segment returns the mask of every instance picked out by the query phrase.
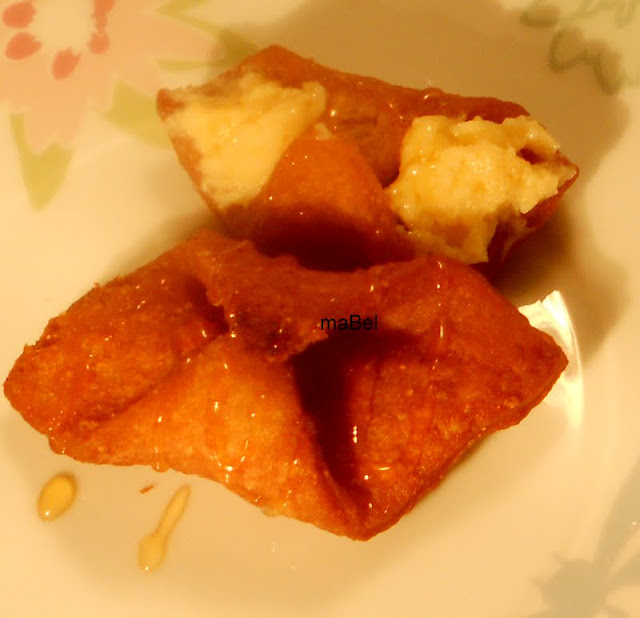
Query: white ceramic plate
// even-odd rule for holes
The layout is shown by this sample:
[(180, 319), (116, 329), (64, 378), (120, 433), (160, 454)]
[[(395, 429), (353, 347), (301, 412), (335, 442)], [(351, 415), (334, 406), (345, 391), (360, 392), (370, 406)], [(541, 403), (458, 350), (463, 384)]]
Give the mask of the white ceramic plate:
[[(28, 427), (4, 399), (0, 404), (0, 528), (2, 536), (0, 615), (9, 617), (200, 616), (432, 616), (477, 618), (635, 616), (640, 609), (640, 392), (638, 379), (640, 262), (638, 157), (640, 153), (640, 9), (636, 2), (529, 1), (301, 0), (214, 2), (194, 0), (77, 1), (0, 0), (0, 236), (1, 327), (0, 374), (5, 376), (25, 343), (37, 339), (46, 322), (93, 285), (145, 262), (208, 220), (207, 214), (167, 144), (152, 107), (158, 87), (200, 81), (268, 43), (277, 42), (332, 66), (414, 86), (434, 85), (466, 94), (486, 94), (521, 102), (558, 137), (564, 150), (581, 165), (581, 176), (552, 223), (515, 256), (500, 283), (519, 304), (533, 302), (556, 290), (569, 319), (581, 354), (573, 353), (570, 370), (548, 399), (519, 426), (489, 439), (455, 470), (445, 484), (391, 530), (365, 544), (338, 538), (294, 521), (267, 518), (216, 484), (143, 468), (122, 469), (84, 465), (49, 452), (46, 440)], [(192, 484), (192, 499), (172, 538), (165, 565), (151, 575), (136, 566), (137, 541), (154, 527), (170, 496), (186, 479)], [(73, 472), (80, 483), (77, 503), (63, 518), (46, 525), (37, 518), (34, 501), (45, 480), (60, 470)]]

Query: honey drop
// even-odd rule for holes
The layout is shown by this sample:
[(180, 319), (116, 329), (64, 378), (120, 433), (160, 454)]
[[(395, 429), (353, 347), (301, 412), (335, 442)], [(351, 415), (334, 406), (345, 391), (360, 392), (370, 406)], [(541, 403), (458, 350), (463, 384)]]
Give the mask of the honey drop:
[(43, 521), (48, 522), (57, 518), (69, 509), (75, 499), (76, 493), (76, 481), (72, 475), (65, 473), (55, 475), (55, 476), (48, 480), (41, 490), (37, 503), (37, 510), (38, 514)]
[(190, 488), (187, 484), (178, 489), (171, 499), (164, 512), (157, 527), (154, 532), (146, 536), (140, 541), (138, 549), (138, 565), (146, 572), (153, 571), (163, 563), (166, 554), (166, 550), (169, 537), (180, 519), (186, 507), (190, 494)]

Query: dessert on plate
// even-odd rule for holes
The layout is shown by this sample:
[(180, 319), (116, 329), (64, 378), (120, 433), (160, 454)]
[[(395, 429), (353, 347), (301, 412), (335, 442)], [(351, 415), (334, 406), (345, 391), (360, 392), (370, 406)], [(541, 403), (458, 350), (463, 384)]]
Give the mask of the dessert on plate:
[(86, 462), (122, 465), (145, 464), (210, 478), (271, 513), (280, 513), (354, 539), (366, 540), (392, 526), (443, 479), (460, 457), (487, 435), (520, 422), (545, 397), (568, 363), (565, 354), (550, 336), (538, 330), (471, 265), (500, 266), (513, 245), (545, 223), (578, 173), (543, 126), (516, 103), (401, 87), (328, 69), (279, 47), (269, 47), (207, 85), (160, 91), (157, 103), (179, 157), (206, 202), (226, 226), (228, 235), (205, 228), (136, 271), (95, 287), (47, 325), (37, 344), (26, 346), (3, 385), (7, 398), (28, 423), (48, 437), (51, 449)]
[(52, 449), (83, 461), (123, 465), (146, 464), (161, 470), (168, 468), (213, 479), (271, 513), (280, 513), (355, 539), (367, 539), (393, 525), (439, 482), (456, 461), (484, 436), (519, 422), (542, 400), (564, 368), (567, 359), (551, 337), (537, 330), (475, 270), (450, 258), (429, 256), (348, 272), (326, 272), (304, 268), (289, 256), (275, 258), (261, 255), (249, 241), (236, 241), (205, 229), (133, 273), (93, 289), (48, 324), (38, 343), (25, 349), (5, 382), (5, 395), (28, 423), (48, 437)]
[(433, 88), (418, 90), (327, 68), (283, 48), (272, 45), (207, 84), (159, 91), (157, 105), (179, 158), (203, 198), (234, 236), (252, 239), (265, 253), (291, 253), (309, 266), (343, 269), (434, 253), (493, 268), (502, 263), (513, 246), (548, 220), (577, 175), (577, 167), (562, 154), (555, 139), (521, 105), (486, 97), (464, 97)]

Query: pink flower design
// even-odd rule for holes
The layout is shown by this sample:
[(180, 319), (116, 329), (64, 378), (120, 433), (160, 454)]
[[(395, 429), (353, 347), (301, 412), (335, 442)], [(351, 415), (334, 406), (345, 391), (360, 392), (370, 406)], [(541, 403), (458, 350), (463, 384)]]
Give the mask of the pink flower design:
[(70, 148), (90, 107), (104, 113), (110, 107), (115, 86), (119, 80), (150, 98), (162, 84), (162, 77), (157, 63), (159, 59), (202, 61), (212, 56), (212, 37), (202, 30), (159, 10), (168, 4), (174, 5), (174, 12), (192, 2), (159, 0), (0, 0), (0, 102), (7, 101), (12, 112), (22, 114), (25, 141), (32, 152), (41, 152), (53, 144)]
[[(113, 7), (115, 0), (93, 0), (91, 17), (93, 22), (93, 29), (84, 43), (82, 51), (77, 52), (71, 47), (54, 51), (51, 72), (55, 79), (63, 79), (69, 76), (77, 65), (83, 52), (89, 51), (96, 54), (104, 53), (109, 47), (109, 40), (106, 30), (108, 13)], [(33, 22), (37, 12), (33, 0), (24, 0), (10, 5), (3, 11), (2, 20), (6, 26), (17, 30), (6, 45), (5, 56), (9, 59), (20, 60), (36, 53), (42, 48), (42, 41), (28, 29)]]

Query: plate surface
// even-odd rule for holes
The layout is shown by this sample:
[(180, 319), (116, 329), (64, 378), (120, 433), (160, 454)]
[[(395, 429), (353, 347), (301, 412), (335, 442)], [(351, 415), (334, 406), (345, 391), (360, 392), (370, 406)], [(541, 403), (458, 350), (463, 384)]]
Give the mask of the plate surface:
[[(171, 152), (153, 107), (157, 88), (202, 81), (269, 43), (279, 43), (331, 66), (413, 86), (436, 85), (453, 92), (518, 100), (546, 125), (581, 168), (581, 176), (552, 222), (514, 256), (499, 284), (518, 304), (530, 304), (555, 291), (549, 311), (572, 353), (570, 368), (547, 400), (519, 426), (490, 438), (454, 470), (447, 481), (395, 527), (365, 544), (338, 538), (294, 521), (268, 518), (212, 482), (141, 468), (122, 469), (81, 464), (50, 452), (45, 439), (31, 430), (3, 399), (0, 403), (0, 476), (3, 490), (0, 616), (12, 617), (203, 616), (442, 616), (479, 618), (635, 616), (640, 606), (640, 392), (636, 360), (639, 348), (640, 185), (637, 172), (640, 138), (640, 14), (637, 2), (586, 3), (575, 0), (459, 2), (299, 0), (217, 2), (194, 0), (83, 2), (0, 0), (0, 145), (2, 205), (0, 216), (0, 279), (2, 283), (0, 373), (4, 378), (25, 343), (35, 341), (46, 323), (91, 286), (140, 265), (208, 221), (208, 214)], [(153, 529), (172, 493), (186, 481), (193, 487), (190, 503), (172, 538), (165, 564), (154, 574), (145, 574), (135, 564), (138, 540)], [(46, 525), (38, 519), (34, 505), (43, 482), (61, 470), (74, 473), (80, 483), (77, 503), (63, 518)]]

